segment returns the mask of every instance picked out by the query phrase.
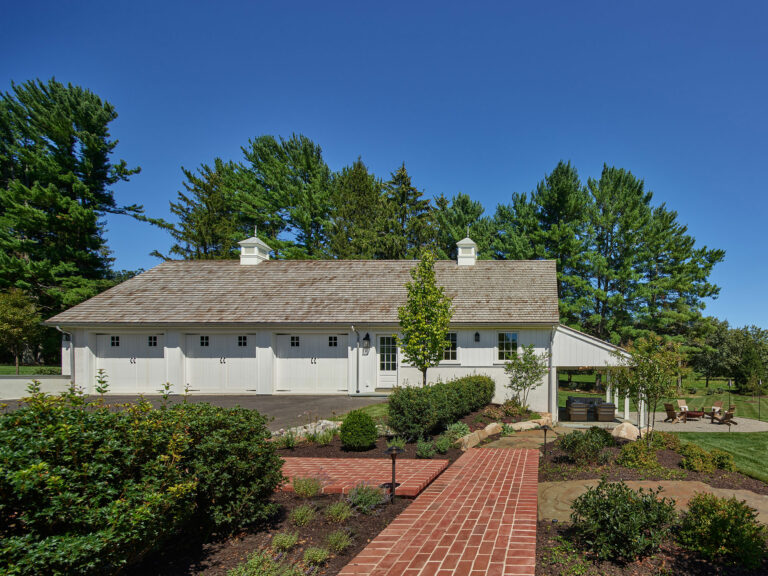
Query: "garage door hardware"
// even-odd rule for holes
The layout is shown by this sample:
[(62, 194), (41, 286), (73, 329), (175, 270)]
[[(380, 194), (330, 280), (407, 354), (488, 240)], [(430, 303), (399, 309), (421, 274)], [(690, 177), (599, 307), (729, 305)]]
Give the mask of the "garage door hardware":
[(220, 357), (220, 364), (225, 364), (226, 362), (226, 357)]
[(129, 360), (130, 363), (132, 364), (136, 364), (136, 357), (131, 357)]

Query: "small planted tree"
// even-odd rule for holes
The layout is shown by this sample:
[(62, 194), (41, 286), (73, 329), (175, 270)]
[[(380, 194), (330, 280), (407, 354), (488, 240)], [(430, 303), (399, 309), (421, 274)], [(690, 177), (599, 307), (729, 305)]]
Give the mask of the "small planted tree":
[(513, 353), (505, 364), (505, 371), (510, 380), (507, 386), (516, 396), (524, 408), (528, 409), (528, 397), (530, 392), (541, 385), (542, 379), (548, 372), (549, 353), (545, 352), (541, 354), (536, 353), (533, 345), (523, 346), (520, 354)]
[(20, 359), (25, 350), (33, 344), (39, 336), (42, 319), (33, 300), (21, 290), (12, 288), (9, 292), (0, 293), (0, 347), (7, 349), (12, 353), (15, 359), (15, 371), (18, 376)]
[(446, 344), (449, 325), (452, 315), (452, 299), (445, 294), (443, 287), (437, 285), (434, 269), (434, 254), (430, 251), (425, 251), (416, 267), (410, 271), (412, 280), (406, 284), (408, 294), (406, 304), (398, 309), (398, 315), (402, 337), (396, 337), (398, 345), (402, 348), (405, 360), (420, 370), (423, 377), (423, 386), (427, 384), (427, 368), (437, 365), (443, 357)]
[(613, 381), (619, 393), (636, 397), (647, 406), (645, 427), (648, 431), (645, 438), (649, 447), (651, 446), (653, 430), (655, 423), (655, 414), (659, 404), (664, 397), (674, 395), (676, 387), (676, 379), (681, 361), (681, 354), (678, 343), (665, 341), (660, 337), (652, 334), (634, 342), (626, 352), (618, 351), (614, 353), (620, 364)]

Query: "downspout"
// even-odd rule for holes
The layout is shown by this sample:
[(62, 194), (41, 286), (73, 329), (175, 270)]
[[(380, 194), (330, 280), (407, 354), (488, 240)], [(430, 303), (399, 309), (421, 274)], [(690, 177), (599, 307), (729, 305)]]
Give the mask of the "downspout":
[(356, 335), (356, 394), (360, 393), (359, 385), (360, 383), (360, 333), (356, 330), (354, 325), (351, 325), (351, 329)]
[(61, 329), (59, 325), (54, 325), (55, 329), (61, 333), (69, 336), (70, 340), (70, 346), (72, 350), (71, 354), (70, 363), (70, 376), (73, 381), (74, 379), (75, 368), (74, 363), (75, 363), (74, 344), (72, 334)]

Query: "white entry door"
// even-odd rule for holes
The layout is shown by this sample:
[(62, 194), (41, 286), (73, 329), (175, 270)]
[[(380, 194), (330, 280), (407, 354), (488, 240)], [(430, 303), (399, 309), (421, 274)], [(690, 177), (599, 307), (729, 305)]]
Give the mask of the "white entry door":
[(164, 339), (162, 334), (111, 334), (97, 336), (97, 347), (96, 368), (104, 370), (110, 393), (131, 394), (158, 394), (166, 381), (166, 369), (164, 355)]
[(393, 335), (378, 336), (378, 346), (377, 351), (378, 369), (377, 386), (380, 388), (391, 388), (397, 385), (397, 371), (398, 365), (397, 356), (398, 354), (396, 340)]
[(287, 334), (277, 336), (277, 379), (276, 390), (286, 392), (316, 394), (346, 392), (348, 388), (348, 354), (346, 334)]
[(257, 371), (255, 334), (191, 334), (186, 336), (185, 359), (186, 384), (191, 392), (212, 393), (244, 393), (254, 391), (257, 387)]

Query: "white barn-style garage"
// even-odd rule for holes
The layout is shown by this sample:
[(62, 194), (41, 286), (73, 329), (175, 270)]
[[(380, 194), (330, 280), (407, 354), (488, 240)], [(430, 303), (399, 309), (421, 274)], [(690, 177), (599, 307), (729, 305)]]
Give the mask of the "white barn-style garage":
[[(158, 393), (166, 382), (174, 393), (209, 394), (385, 394), (396, 385), (421, 385), (421, 372), (406, 363), (396, 343), (398, 309), (406, 300), (406, 285), (416, 261), (295, 261), (271, 260), (269, 246), (256, 237), (242, 241), (240, 261), (168, 261), (46, 321), (66, 333), (63, 366), (70, 367), (74, 383), (93, 393), (98, 370), (106, 372), (111, 393)], [(612, 345), (579, 335), (559, 325), (556, 272), (554, 261), (478, 261), (476, 244), (467, 238), (458, 243), (458, 260), (435, 262), (436, 278), (453, 300), (453, 316), (442, 363), (427, 372), (430, 381), (472, 374), (488, 374), (497, 382), (496, 402), (506, 398), (504, 357), (531, 343), (540, 352), (551, 352), (551, 371), (529, 398), (532, 409), (557, 413), (557, 369), (559, 358), (568, 365), (586, 366), (596, 359), (610, 364)]]

